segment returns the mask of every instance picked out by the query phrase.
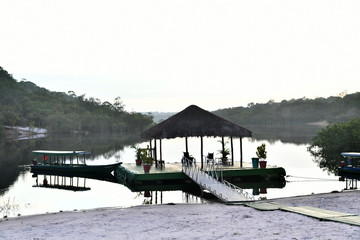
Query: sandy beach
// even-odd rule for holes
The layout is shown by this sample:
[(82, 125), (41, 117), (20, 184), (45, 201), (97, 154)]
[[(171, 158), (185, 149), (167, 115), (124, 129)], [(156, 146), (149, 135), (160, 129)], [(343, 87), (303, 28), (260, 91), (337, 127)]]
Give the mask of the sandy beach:
[[(0, 239), (35, 239), (39, 240), (48, 239), (177, 239), (360, 239), (360, 227), (346, 224), (320, 220), (294, 213), (277, 210), (273, 211), (261, 211), (240, 205), (226, 205), (218, 203), (213, 204), (189, 204), (147, 205), (128, 208), (119, 208), (99, 209), (70, 212), (66, 212), (2, 219), (0, 223)], [(270, 200), (290, 206), (311, 206), (336, 211), (360, 215), (360, 191), (349, 191), (345, 192), (313, 195)]]

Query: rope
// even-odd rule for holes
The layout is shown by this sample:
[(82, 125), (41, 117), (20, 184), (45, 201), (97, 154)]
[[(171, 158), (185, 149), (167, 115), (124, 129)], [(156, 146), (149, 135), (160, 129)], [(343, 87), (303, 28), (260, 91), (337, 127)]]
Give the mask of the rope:
[(287, 175), (286, 178), (293, 178), (308, 179), (308, 180), (297, 181), (293, 181), (285, 180), (288, 182), (304, 182), (319, 181), (339, 181), (336, 179), (332, 179), (322, 178), (306, 177), (299, 176)]

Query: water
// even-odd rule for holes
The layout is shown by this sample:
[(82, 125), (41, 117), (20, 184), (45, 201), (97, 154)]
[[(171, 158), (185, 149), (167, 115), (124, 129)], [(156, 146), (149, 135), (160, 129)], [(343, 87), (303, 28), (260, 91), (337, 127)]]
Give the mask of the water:
[[(75, 191), (34, 187), (37, 179), (33, 178), (31, 173), (23, 168), (17, 166), (30, 164), (32, 157), (31, 151), (35, 149), (74, 150), (81, 150), (85, 149), (93, 153), (93, 157), (87, 164), (109, 164), (119, 162), (134, 163), (135, 151), (130, 146), (136, 143), (135, 139), (94, 138), (90, 137), (84, 138), (75, 138), (71, 136), (55, 136), (42, 139), (25, 140), (3, 144), (0, 148), (0, 217), (6, 216), (10, 217), (20, 215), (38, 214), (50, 212), (69, 211), (95, 208), (116, 207), (127, 207), (145, 204), (190, 203), (201, 203), (211, 201), (180, 191), (152, 192), (148, 193), (140, 192), (132, 192), (125, 186), (117, 183), (88, 179), (79, 179), (79, 185), (91, 188), (87, 191)], [(282, 188), (268, 188), (265, 193), (261, 193), (255, 198), (274, 198), (336, 191), (340, 191), (345, 188), (345, 182), (339, 182), (337, 177), (324, 171), (318, 167), (307, 150), (309, 143), (298, 143), (284, 142), (280, 139), (264, 140), (248, 139), (243, 139), (243, 154), (244, 162), (250, 162), (255, 155), (256, 147), (263, 143), (267, 145), (268, 159), (268, 165), (273, 165), (284, 167), (288, 176), (286, 186)], [(179, 162), (185, 147), (185, 139), (173, 139), (171, 140), (162, 140), (162, 151), (164, 162)], [(217, 138), (204, 138), (204, 153), (213, 152), (216, 156), (221, 146)], [(200, 159), (200, 138), (188, 138), (189, 151), (195, 158)], [(240, 145), (238, 139), (234, 139), (234, 154), (236, 162), (240, 157)], [(140, 146), (145, 147), (150, 143), (142, 142)], [(247, 189), (251, 193), (256, 193), (256, 189)], [(44, 177), (40, 175), (37, 181), (42, 181)], [(73, 179), (76, 184), (77, 179)]]

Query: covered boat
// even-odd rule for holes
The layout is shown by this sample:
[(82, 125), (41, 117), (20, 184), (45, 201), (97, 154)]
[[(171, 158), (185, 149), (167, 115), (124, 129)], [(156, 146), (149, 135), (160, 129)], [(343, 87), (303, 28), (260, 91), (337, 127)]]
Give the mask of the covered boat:
[(92, 173), (110, 173), (116, 170), (117, 168), (122, 162), (117, 163), (108, 165), (86, 165), (86, 157), (92, 153), (85, 151), (59, 151), (37, 150), (33, 151), (34, 157), (33, 163), (30, 166), (32, 173), (41, 173), (50, 172), (54, 173), (61, 172)]
[(339, 176), (352, 177), (359, 177), (360, 179), (360, 153), (358, 152), (345, 152), (340, 154), (345, 158), (345, 161), (341, 163), (340, 167), (339, 168)]

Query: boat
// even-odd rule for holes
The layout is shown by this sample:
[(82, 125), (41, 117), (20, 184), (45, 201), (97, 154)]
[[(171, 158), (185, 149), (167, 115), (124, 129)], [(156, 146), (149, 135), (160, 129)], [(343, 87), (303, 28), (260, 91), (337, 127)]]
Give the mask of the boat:
[(39, 174), (53, 174), (61, 172), (70, 173), (80, 173), (103, 174), (107, 174), (111, 173), (117, 169), (122, 162), (117, 163), (108, 165), (86, 165), (86, 157), (92, 153), (85, 151), (59, 151), (37, 150), (33, 151), (34, 157), (33, 163), (30, 166), (32, 173)]
[(338, 170), (338, 175), (344, 177), (356, 177), (360, 178), (360, 153), (356, 152), (345, 152), (340, 154), (345, 158), (345, 161), (341, 162), (340, 166)]

